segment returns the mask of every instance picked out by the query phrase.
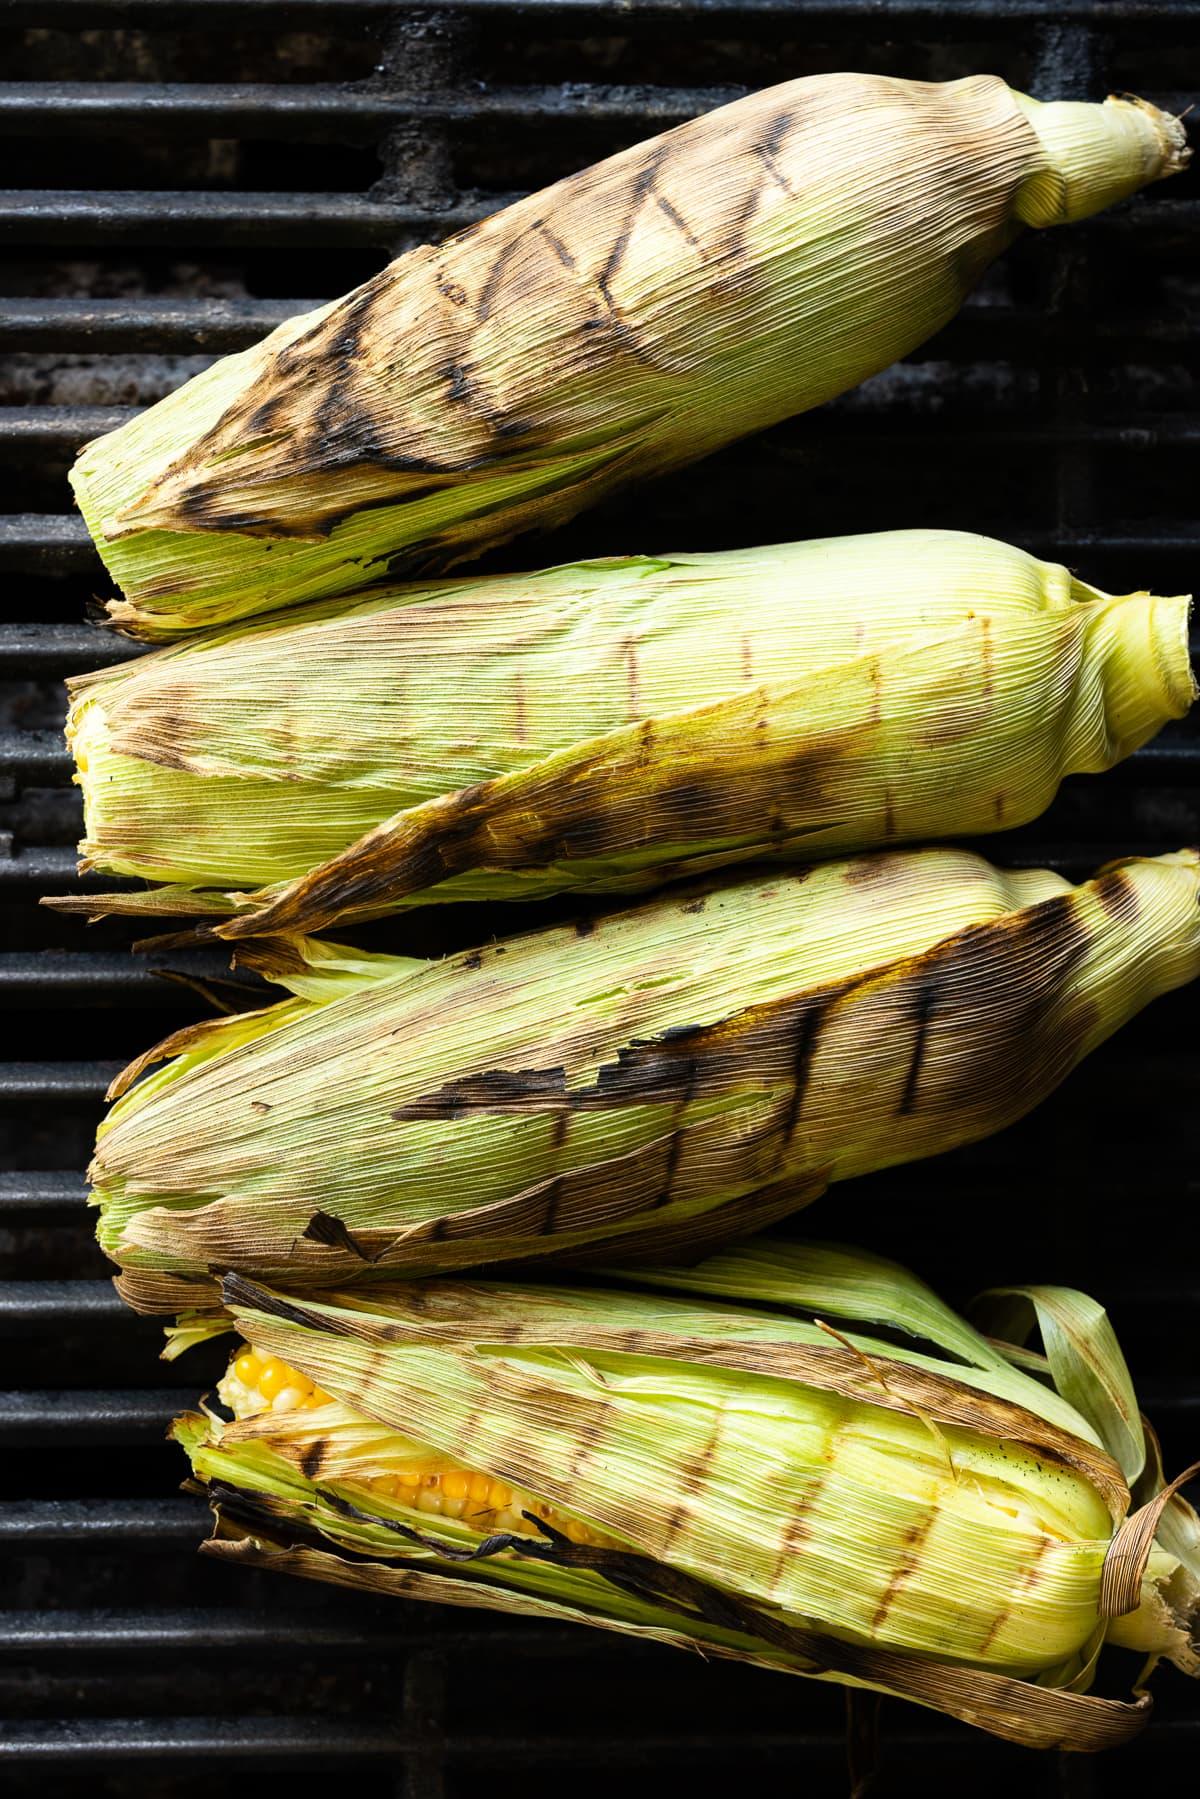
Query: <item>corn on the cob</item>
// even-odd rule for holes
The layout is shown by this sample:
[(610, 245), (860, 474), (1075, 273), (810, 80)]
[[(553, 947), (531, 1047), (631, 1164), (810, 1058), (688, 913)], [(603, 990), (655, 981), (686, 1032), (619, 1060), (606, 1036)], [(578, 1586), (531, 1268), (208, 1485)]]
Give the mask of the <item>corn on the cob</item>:
[[(230, 1268), (303, 1286), (564, 1253), (645, 1255), (740, 1235), (807, 1202), (828, 1183), (975, 1140), (1021, 1116), (1144, 1003), (1200, 973), (1200, 855), (1193, 851), (1117, 864), (1075, 889), (1048, 871), (1000, 872), (965, 851), (930, 850), (863, 857), (682, 892), (601, 921), (546, 930), (427, 964), (269, 938), (241, 953), (297, 996), (268, 1011), (187, 1028), (136, 1062), (112, 1090), (121, 1097), (101, 1127), (92, 1171), (103, 1248), (123, 1267), (122, 1290), (138, 1308), (176, 1310), (212, 1292), (211, 1268)], [(165, 1066), (131, 1087), (141, 1070), (170, 1056)]]
[(977, 833), (1022, 823), (1045, 809), (1065, 774), (1107, 768), (1185, 710), (1192, 696), (1185, 599), (1112, 598), (1012, 547), (960, 533), (908, 531), (698, 557), (637, 558), (380, 593), (222, 631), (73, 682), (69, 728), (86, 804), (82, 867), (177, 883), (168, 889), (49, 902), (82, 911), (237, 913), (228, 935), (278, 928), (307, 930), (421, 900), (528, 897), (563, 888), (631, 890), (692, 868), (770, 856), (806, 860), (876, 843)]
[[(1200, 1576), (1194, 1517), (1146, 1462), (1136, 1401), (1115, 1339), (1074, 1331), (1058, 1343), (1054, 1377), (1101, 1373), (1126, 1426), (1123, 1467), (1097, 1424), (956, 1317), (910, 1274), (875, 1258), (818, 1245), (760, 1245), (696, 1268), (643, 1277), (642, 1291), (421, 1283), (305, 1305), (232, 1276), (225, 1299), (246, 1340), (219, 1389), (234, 1422), (210, 1412), (183, 1417), (175, 1428), (220, 1520), (211, 1551), (348, 1584), (472, 1605), (572, 1618), (800, 1673), (896, 1692), (1026, 1742), (1092, 1749), (1134, 1733), (1146, 1703), (1126, 1705), (1084, 1696), (1106, 1635), (1199, 1669), (1187, 1636)], [(1108, 1324), (1085, 1297), (1058, 1289), (1028, 1289), (1036, 1307)], [(1168, 1505), (1174, 1549), (1146, 1550)], [(1153, 1508), (1129, 1526), (1130, 1484)]]
[(101, 553), (126, 597), (109, 604), (113, 619), (136, 634), (156, 638), (450, 563), (532, 527), (551, 527), (619, 486), (695, 459), (744, 434), (821, 403), (894, 361), (944, 325), (987, 265), (1022, 228), (1079, 219), (1182, 167), (1187, 155), (1179, 123), (1140, 101), (1041, 104), (984, 75), (943, 85), (834, 73), (790, 82), (718, 110), (526, 199), (440, 246), (415, 249), (344, 299), (287, 322), (258, 346), (224, 359), (135, 421), (87, 446), (72, 475), (77, 497)]

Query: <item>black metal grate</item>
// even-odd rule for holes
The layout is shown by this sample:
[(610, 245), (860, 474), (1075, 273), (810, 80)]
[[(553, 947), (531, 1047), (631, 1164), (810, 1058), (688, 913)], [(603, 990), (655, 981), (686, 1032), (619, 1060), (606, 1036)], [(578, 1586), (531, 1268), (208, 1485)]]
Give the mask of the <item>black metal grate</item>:
[[(11, 1020), (0, 1078), (0, 1319), (13, 1378), (2, 1396), (0, 1738), (13, 1792), (191, 1796), (248, 1771), (267, 1795), (311, 1773), (360, 1773), (375, 1789), (434, 1799), (486, 1780), (492, 1795), (651, 1793), (676, 1774), (710, 1791), (759, 1773), (842, 1792), (842, 1701), (836, 1691), (574, 1633), (460, 1618), (212, 1568), (194, 1555), (204, 1510), (174, 1495), (182, 1459), (161, 1440), (168, 1416), (216, 1370), (200, 1356), (169, 1369), (155, 1362), (158, 1328), (121, 1313), (91, 1238), (82, 1171), (107, 1077), (151, 1036), (197, 1014), (190, 996), (125, 955), (117, 924), (91, 934), (34, 908), (35, 895), (70, 884), (79, 813), (59, 735), (62, 675), (124, 651), (78, 621), (103, 574), (67, 501), (64, 473), (77, 445), (301, 307), (343, 291), (396, 251), (748, 87), (822, 69), (860, 67), (936, 80), (987, 68), (1046, 96), (1130, 89), (1181, 107), (1200, 86), (1200, 33), (1194, 0), (475, 0), (410, 10), (364, 0), (9, 0), (0, 17), (5, 188), (0, 194), (0, 634), (2, 987)], [(609, 506), (523, 556), (728, 544), (920, 522), (988, 530), (1066, 560), (1108, 588), (1186, 589), (1194, 580), (1200, 376), (1189, 353), (1200, 323), (1200, 191), (1193, 175), (1081, 229), (1024, 240), (938, 341), (845, 401)], [(1092, 1060), (1036, 1118), (979, 1148), (837, 1191), (808, 1222), (904, 1255), (960, 1300), (984, 1282), (1030, 1277), (1086, 1284), (1109, 1304), (1174, 1468), (1200, 1444), (1200, 1396), (1188, 1356), (1200, 1323), (1200, 1277), (1191, 1254), (1198, 1183), (1194, 995), (1159, 1004)], [(1103, 1762), (1031, 1756), (898, 1706), (886, 1708), (881, 1795), (922, 1794), (1114, 1795), (1154, 1780), (1200, 1741), (1197, 1696), (1168, 1673), (1149, 1736)], [(1046, 819), (990, 851), (1080, 874), (1120, 849), (1174, 846), (1200, 837), (1200, 732), (1184, 725), (1101, 783), (1072, 782)]]

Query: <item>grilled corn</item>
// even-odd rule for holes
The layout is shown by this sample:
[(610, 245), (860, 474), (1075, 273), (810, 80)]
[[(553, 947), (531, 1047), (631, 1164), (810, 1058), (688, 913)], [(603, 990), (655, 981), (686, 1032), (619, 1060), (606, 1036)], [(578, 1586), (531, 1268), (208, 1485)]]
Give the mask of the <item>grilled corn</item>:
[[(1136, 1403), (1116, 1341), (1075, 1334), (1057, 1345), (1056, 1375), (1100, 1371), (1128, 1429), (1118, 1449), (1051, 1381), (1020, 1370), (903, 1269), (828, 1245), (759, 1245), (696, 1267), (643, 1277), (643, 1291), (420, 1283), (307, 1305), (231, 1276), (224, 1296), (245, 1340), (219, 1389), (233, 1422), (211, 1410), (180, 1419), (175, 1430), (219, 1515), (213, 1552), (349, 1585), (579, 1621), (910, 1697), (1026, 1743), (1092, 1749), (1134, 1734), (1147, 1707), (1085, 1696), (1099, 1648), (1109, 1634), (1198, 1671), (1187, 1633), (1196, 1598), (1195, 1519), (1148, 1466)], [(1130, 1482), (1152, 1508), (1138, 1518), (1150, 1533), (1169, 1504), (1178, 1552), (1132, 1542)], [(1082, 1294), (1030, 1288), (1036, 1306), (1108, 1321)]]
[(116, 1084), (91, 1169), (103, 1248), (122, 1266), (121, 1291), (142, 1310), (175, 1310), (212, 1295), (214, 1266), (305, 1287), (554, 1254), (659, 1255), (742, 1234), (809, 1201), (829, 1183), (977, 1139), (1021, 1116), (1144, 1003), (1200, 973), (1200, 857), (1193, 851), (1117, 864), (1076, 888), (1047, 871), (1000, 872), (965, 851), (926, 850), (871, 855), (681, 892), (605, 920), (545, 930), (429, 964), (361, 954), (306, 940), (262, 940), (239, 953), (295, 995), (274, 1009), (186, 1028), (137, 1061)]
[(1111, 598), (1014, 548), (963, 533), (906, 531), (707, 556), (630, 559), (383, 592), (219, 632), (74, 681), (68, 728), (86, 801), (82, 867), (172, 883), (165, 888), (50, 901), (77, 911), (232, 913), (225, 934), (316, 928), (423, 900), (532, 897), (563, 888), (630, 891), (691, 869), (768, 856), (809, 860), (873, 843), (985, 832), (1027, 821), (1046, 807), (1065, 774), (1109, 767), (1186, 709), (1192, 697), (1185, 599)]
[(687, 462), (848, 389), (926, 340), (949, 319), (985, 268), (1022, 228), (1079, 219), (1182, 167), (1187, 157), (1181, 125), (1140, 100), (1038, 103), (986, 75), (939, 85), (852, 73), (802, 78), (743, 99), (552, 186), (439, 245), (416, 248), (345, 298), (286, 322), (259, 345), (220, 361), (136, 420), (86, 447), (73, 472), (74, 491), (99, 549), (124, 596), (108, 605), (115, 622), (140, 636), (159, 637), (453, 563), (532, 527), (553, 526), (616, 488)]

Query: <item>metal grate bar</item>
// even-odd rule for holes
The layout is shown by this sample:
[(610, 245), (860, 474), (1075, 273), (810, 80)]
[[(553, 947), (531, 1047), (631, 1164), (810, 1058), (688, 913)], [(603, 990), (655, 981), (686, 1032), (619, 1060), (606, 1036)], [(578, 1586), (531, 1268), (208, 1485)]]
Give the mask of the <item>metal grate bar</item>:
[[(421, 11), (431, 16), (492, 15), (526, 19), (534, 26), (576, 16), (588, 19), (617, 17), (626, 27), (632, 18), (710, 19), (743, 23), (779, 19), (789, 24), (818, 22), (839, 28), (859, 20), (889, 28), (902, 25), (1088, 24), (1108, 28), (1122, 24), (1169, 25), (1194, 21), (1193, 0), (421, 0)], [(282, 13), (343, 21), (346, 17), (395, 16), (396, 0), (175, 0), (171, 7), (172, 22), (180, 26), (217, 20), (268, 21)], [(7, 0), (7, 10), (14, 21), (45, 26), (52, 22), (78, 28), (91, 23), (161, 23), (161, 0)]]
[(191, 1546), (206, 1534), (211, 1523), (210, 1509), (201, 1499), (165, 1498), (108, 1499), (74, 1499), (24, 1500), (19, 1506), (0, 1511), (0, 1551), (66, 1547), (135, 1548)]
[(316, 299), (279, 300), (155, 299), (105, 300), (4, 297), (0, 299), (0, 349), (61, 351), (65, 342), (82, 351), (109, 351), (227, 353), (250, 345), (288, 318), (319, 305)]
[(35, 405), (26, 407), (0, 407), (0, 452), (62, 446), (73, 451), (90, 439), (117, 429), (139, 414), (140, 407), (120, 407)]
[(123, 1390), (38, 1390), (0, 1393), (0, 1444), (9, 1448), (103, 1446), (110, 1449), (150, 1443), (161, 1443), (165, 1430), (180, 1408), (178, 1396), (165, 1389)]
[(404, 236), (441, 237), (466, 226), (520, 197), (509, 193), (460, 199), (443, 207), (342, 193), (183, 192), (4, 189), (0, 191), (0, 231), (12, 241), (53, 245), (152, 243), (184, 246), (194, 250), (202, 246), (359, 248), (388, 247)]
[(379, 1623), (369, 1617), (323, 1619), (320, 1614), (288, 1611), (283, 1622), (274, 1613), (228, 1609), (161, 1610), (148, 1608), (135, 1610), (0, 1611), (0, 1657), (59, 1656), (79, 1661), (97, 1654), (168, 1653), (207, 1654), (244, 1653), (261, 1648), (276, 1656), (360, 1654), (366, 1647), (399, 1651), (411, 1646), (414, 1634), (404, 1626), (403, 1608), (391, 1608), (401, 1614), (397, 1622)]
[(64, 1170), (20, 1172), (16, 1171), (0, 1172), (0, 1221), (9, 1224), (17, 1223), (29, 1216), (60, 1212), (75, 1217), (86, 1203), (87, 1189), (86, 1183), (77, 1170)]
[(0, 893), (26, 889), (37, 895), (67, 891), (82, 892), (117, 889), (132, 885), (128, 878), (95, 874), (80, 876), (76, 873), (77, 857), (75, 850), (68, 846), (5, 846), (4, 836), (0, 833)]
[(74, 515), (18, 513), (0, 516), (0, 570), (62, 574), (98, 568), (98, 559), (83, 519)]
[(606, 86), (581, 83), (542, 87), (424, 92), (373, 85), (353, 87), (256, 84), (35, 82), (0, 84), (0, 131), (30, 133), (111, 130), (166, 126), (211, 135), (349, 136), (369, 141), (409, 120), (444, 123), (489, 122), (619, 123), (649, 130), (664, 129), (745, 96), (745, 86), (674, 88)]
[(157, 1008), (179, 1006), (180, 985), (162, 973), (163, 968), (192, 980), (216, 983), (223, 997), (251, 1008), (271, 991), (254, 980), (230, 975), (230, 954), (217, 951), (174, 951), (159, 965), (121, 951), (43, 951), (11, 952), (0, 957), (0, 1001), (10, 1006), (49, 1004), (68, 1006), (119, 1005), (124, 1007)]
[(12, 1063), (0, 1065), (0, 1106), (19, 1108), (63, 1104), (102, 1104), (109, 1085), (125, 1065), (119, 1061)]
[[(366, 1717), (352, 1726), (336, 1720), (303, 1718), (220, 1718), (125, 1719), (40, 1721), (10, 1726), (0, 1751), (29, 1766), (65, 1767), (108, 1763), (210, 1760), (221, 1766), (243, 1762), (319, 1766), (322, 1755), (351, 1766), (412, 1752), (417, 1746), (409, 1732)], [(451, 1759), (514, 1770), (550, 1765), (636, 1768), (725, 1764), (744, 1767), (748, 1739), (735, 1729), (701, 1729), (680, 1737), (637, 1731), (574, 1732), (530, 1737), (518, 1731), (501, 1736), (459, 1730), (446, 1745)], [(845, 1740), (831, 1731), (753, 1731), (753, 1760), (795, 1771), (814, 1757), (840, 1764)], [(896, 1732), (895, 1746), (909, 1765), (936, 1756), (963, 1757), (963, 1736), (951, 1726), (927, 1728)], [(1193, 1754), (1200, 1737), (1200, 1726), (1188, 1719), (1157, 1718), (1153, 1735), (1164, 1756)], [(993, 1746), (991, 1755), (1009, 1753)]]
[(127, 1311), (109, 1280), (30, 1280), (0, 1282), (0, 1332), (30, 1333), (39, 1331), (75, 1328), (81, 1325), (109, 1324), (118, 1319), (128, 1321)]
[(30, 678), (53, 679), (122, 662), (141, 652), (143, 647), (107, 629), (82, 625), (48, 622), (0, 623), (0, 679)]

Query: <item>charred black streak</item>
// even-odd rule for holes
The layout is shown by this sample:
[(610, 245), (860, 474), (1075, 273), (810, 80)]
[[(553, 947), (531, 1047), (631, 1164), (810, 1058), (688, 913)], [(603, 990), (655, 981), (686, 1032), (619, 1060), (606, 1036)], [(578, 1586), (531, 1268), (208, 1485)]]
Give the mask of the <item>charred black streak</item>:
[(476, 304), (476, 314), (479, 322), (486, 322), (506, 267), (519, 248), (520, 239), (513, 237), (503, 246), (493, 261)]
[(656, 199), (657, 206), (663, 214), (685, 239), (690, 246), (702, 255), (703, 245), (677, 210), (663, 194), (657, 194)]
[[(565, 1179), (560, 1174), (546, 1183), (543, 1211), (539, 1228), (539, 1234), (549, 1236), (554, 1234), (559, 1206), (565, 1189)], [(565, 1111), (562, 1116), (566, 1118)]]
[(901, 1115), (909, 1114), (914, 1110), (921, 1069), (926, 1050), (930, 1021), (934, 1009), (935, 991), (932, 986), (926, 985), (919, 990), (914, 1008), (915, 1030), (912, 1050), (904, 1087), (897, 1111)]
[(794, 190), (778, 166), (773, 149), (767, 144), (755, 144), (752, 152), (760, 161), (778, 187), (790, 197), (794, 197)]
[(478, 969), (482, 964), (482, 953), (479, 951), (469, 952), (462, 960), (462, 968), (471, 970)]
[(991, 700), (993, 693), (994, 657), (990, 619), (985, 616), (980, 618), (982, 683), (983, 698)]
[(690, 915), (697, 915), (704, 912), (706, 904), (705, 898), (701, 897), (682, 906), (681, 910), (683, 914)]
[(345, 1250), (364, 1262), (370, 1263), (376, 1259), (363, 1248), (342, 1220), (318, 1208), (310, 1218), (302, 1234), (303, 1238), (325, 1246)]
[(621, 312), (611, 291), (611, 286), (624, 258), (641, 208), (654, 189), (658, 169), (669, 152), (665, 146), (659, 146), (646, 167), (641, 170), (631, 183), (631, 199), (623, 220), (603, 266), (596, 278), (596, 285), (601, 294), (611, 321), (636, 356), (641, 354), (637, 336)]
[(574, 930), (577, 937), (582, 939), (591, 936), (594, 932), (596, 927), (594, 919), (582, 917), (575, 921)]
[(316, 1480), (323, 1466), (328, 1445), (325, 1439), (315, 1438), (304, 1450), (300, 1458), (300, 1467), (303, 1474), (310, 1480)]
[(561, 240), (540, 218), (533, 222), (531, 229), (539, 234), (551, 249), (562, 265), (570, 271), (574, 271), (577, 265), (574, 257)]
[(792, 1069), (792, 1089), (782, 1127), (781, 1149), (784, 1154), (790, 1145), (800, 1121), (813, 1062), (825, 1016), (825, 1009), (820, 1006), (814, 1006), (804, 1012), (797, 1024)]
[(260, 1115), (265, 1115), (273, 1109), (269, 1103), (258, 1099), (253, 1099), (250, 1103), (251, 1110)]
[(334, 1321), (326, 1318), (278, 1295), (237, 1273), (228, 1271), (221, 1280), (222, 1303), (231, 1308), (240, 1307), (318, 1330), (338, 1334), (351, 1334)]
[(753, 657), (751, 641), (749, 635), (743, 634), (740, 641), (741, 672), (743, 683), (748, 686), (753, 684)]

